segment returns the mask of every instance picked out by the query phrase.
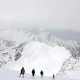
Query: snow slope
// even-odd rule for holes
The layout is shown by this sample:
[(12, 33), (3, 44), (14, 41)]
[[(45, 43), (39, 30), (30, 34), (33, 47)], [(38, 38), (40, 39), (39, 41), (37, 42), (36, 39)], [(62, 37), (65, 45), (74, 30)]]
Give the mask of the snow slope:
[[(19, 72), (5, 69), (0, 69), (0, 80), (54, 80), (52, 77), (44, 76), (42, 79), (40, 76), (36, 76), (36, 74), (34, 78), (30, 75), (29, 74), (25, 74), (24, 78), (20, 77), (19, 76)], [(71, 79), (58, 77), (55, 77), (55, 80), (77, 80), (79, 79)]]
[(60, 76), (65, 77), (63, 78), (67, 77), (75, 79), (79, 79), (80, 80), (80, 58), (76, 58), (76, 59), (72, 57), (71, 57), (65, 61), (60, 71), (57, 75)]
[[(67, 75), (65, 76), (71, 76), (68, 73), (72, 73), (72, 75), (73, 75), (76, 73), (74, 70), (70, 71), (66, 70), (71, 67), (72, 68), (73, 66), (76, 71), (75, 66), (76, 65), (77, 67), (77, 71), (80, 71), (79, 67), (80, 65), (80, 63), (76, 62), (79, 64), (77, 65), (74, 63), (77, 61), (75, 58), (80, 57), (80, 42), (78, 42), (74, 40), (65, 40), (60, 38), (53, 35), (51, 35), (47, 32), (40, 32), (36, 33), (20, 31), (5, 31), (2, 33), (1, 31), (0, 38), (0, 67), (4, 67), (10, 69), (20, 70), (23, 65), (25, 67), (27, 72), (28, 72), (29, 74), (33, 67), (34, 68), (36, 69), (36, 75), (39, 75), (40, 70), (43, 69), (45, 73), (45, 75), (50, 75), (50, 76), (54, 73), (56, 74), (57, 72), (62, 71), (63, 74), (67, 73)], [(70, 59), (70, 57), (74, 57), (75, 62), (73, 60), (73, 63)], [(70, 60), (69, 64), (67, 61), (67, 60)], [(65, 66), (64, 64), (65, 61)], [(4, 33), (4, 37), (3, 35)], [(69, 66), (66, 66), (67, 65)], [(73, 71), (74, 73), (74, 74), (73, 73)], [(72, 76), (70, 77), (71, 78)]]
[(21, 58), (17, 61), (12, 63), (12, 61), (9, 65), (9, 63), (4, 67), (10, 69), (20, 70), (23, 65), (29, 74), (30, 72), (31, 74), (30, 70), (31, 72), (31, 69), (35, 68), (36, 72), (36, 75), (39, 75), (40, 70), (43, 70), (45, 74), (45, 75), (49, 75), (50, 76), (54, 73), (55, 74), (59, 72), (62, 66), (66, 59), (68, 59), (71, 55), (70, 56), (70, 51), (66, 50), (66, 48), (58, 46), (55, 46), (53, 47), (45, 43), (42, 43), (38, 41), (34, 41), (29, 43), (25, 46), (24, 46)]

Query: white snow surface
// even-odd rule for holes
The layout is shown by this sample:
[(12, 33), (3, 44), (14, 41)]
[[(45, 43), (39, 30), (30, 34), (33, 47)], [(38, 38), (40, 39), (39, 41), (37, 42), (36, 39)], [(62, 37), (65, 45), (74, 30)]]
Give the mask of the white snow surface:
[[(9, 69), (14, 70), (12, 69), (20, 71), (20, 69), (24, 66), (26, 70), (26, 73), (31, 74), (31, 70), (34, 68), (36, 71), (36, 80), (41, 80), (40, 76), (38, 79), (37, 74), (39, 77), (40, 73), (39, 75), (41, 68), (44, 72), (44, 76), (52, 76), (53, 73), (56, 74), (60, 71), (62, 66), (66, 60), (70, 58), (68, 57), (71, 57), (69, 50), (70, 50), (72, 54), (73, 52), (77, 54), (79, 53), (77, 52), (79, 52), (77, 48), (79, 47), (78, 43), (74, 40), (68, 40), (66, 41), (61, 39), (54, 36), (50, 36), (49, 34), (44, 32), (42, 33), (43, 32), (35, 34), (34, 34), (30, 32), (14, 31), (6, 31), (5, 33), (5, 30), (2, 34), (2, 31), (0, 35), (1, 44), (0, 49), (4, 51), (1, 51), (1, 53), (5, 53), (8, 52), (9, 54), (5, 56), (2, 56), (2, 54), (0, 54), (1, 58), (0, 56), (0, 61), (4, 62), (3, 61), (9, 62), (7, 64), (3, 65), (3, 67)], [(65, 67), (64, 66), (62, 71), (65, 71), (61, 73), (65, 74), (61, 76), (66, 79), (63, 79), (56, 77), (57, 79), (55, 80), (75, 80), (79, 79), (80, 80), (80, 68), (79, 70), (80, 66), (80, 63), (79, 63), (76, 65), (74, 61), (70, 60), (72, 61), (64, 65), (69, 65)], [(10, 71), (4, 70), (0, 70), (0, 73), (2, 72), (2, 74), (0, 74), (0, 77), (1, 80), (10, 80), (8, 79), (12, 80), (13, 77), (13, 80), (22, 80), (22, 79), (17, 77), (19, 73), (19, 72)], [(21, 52), (22, 57), (16, 61), (14, 61), (15, 52), (15, 48), (13, 51), (12, 48), (12, 47), (14, 48), (18, 46), (23, 43), (25, 42), (26, 44), (27, 45), (21, 48), (23, 48), (23, 52)], [(15, 45), (14, 46), (10, 47), (5, 46), (6, 44), (4, 40), (11, 41), (13, 42), (11, 43)], [(28, 78), (26, 74), (26, 78), (23, 80), (30, 80), (28, 79), (32, 80), (32, 78), (29, 74), (28, 76)], [(49, 80), (53, 78), (46, 77), (48, 78), (44, 77), (44, 80)], [(12, 77), (8, 78), (10, 75), (5, 76), (6, 74), (10, 74), (11, 72), (11, 76)], [(12, 59), (10, 61), (9, 57), (11, 54)], [(77, 67), (77, 70), (76, 67), (74, 65), (78, 66)], [(68, 70), (71, 68), (72, 68), (72, 70)], [(5, 73), (3, 72), (8, 71)], [(68, 77), (69, 79), (65, 78)], [(4, 37), (3, 35), (4, 33)], [(74, 52), (73, 50), (74, 48)], [(3, 57), (3, 60), (2, 59)], [(4, 76), (6, 77), (3, 77)]]
[[(40, 77), (42, 76), (36, 76), (36, 74), (34, 78), (29, 74), (26, 73), (24, 77), (25, 78), (19, 77), (19, 72), (11, 70), (4, 69), (0, 69), (0, 80), (54, 80), (52, 77), (47, 76), (43, 76), (43, 78)], [(55, 80), (78, 80), (79, 79), (75, 79), (63, 78), (55, 76)]]
[(55, 74), (59, 72), (65, 60), (69, 58), (71, 56), (69, 51), (67, 50), (65, 49), (67, 48), (57, 46), (53, 46), (53, 47), (45, 43), (43, 43), (38, 41), (34, 41), (29, 43), (24, 47), (22, 54), (22, 56), (18, 61), (9, 63), (5, 66), (6, 68), (11, 69), (18, 70), (18, 72), (21, 68), (21, 67), (25, 66), (24, 67), (27, 72), (28, 73), (30, 74), (32, 69), (34, 68), (36, 71), (36, 75), (39, 75), (40, 70), (43, 70), (45, 75), (48, 76), (50, 76), (54, 73)]

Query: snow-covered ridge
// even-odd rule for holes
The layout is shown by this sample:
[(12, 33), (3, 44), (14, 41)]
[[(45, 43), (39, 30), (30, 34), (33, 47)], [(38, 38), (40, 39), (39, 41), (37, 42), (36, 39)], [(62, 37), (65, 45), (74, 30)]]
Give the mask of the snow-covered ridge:
[(80, 56), (80, 43), (74, 40), (64, 40), (59, 38), (55, 36), (50, 34), (51, 33), (45, 32), (39, 32), (35, 33), (26, 31), (27, 32), (21, 31), (4, 31), (2, 34), (4, 33), (4, 35), (3, 37), (0, 33), (0, 37), (4, 39), (4, 38), (12, 41), (13, 39), (14, 43), (15, 41), (17, 45), (18, 45), (26, 41), (27, 42), (34, 41), (38, 41), (46, 43), (52, 46), (58, 45), (62, 47), (64, 47), (69, 50), (70, 50), (70, 51), (73, 57), (74, 56), (75, 57)]
[(57, 75), (58, 76), (65, 77), (63, 78), (67, 77), (75, 79), (80, 79), (80, 58), (76, 58), (76, 59), (72, 57), (70, 57), (70, 58), (66, 60), (63, 64), (62, 68), (61, 69)]
[(26, 43), (28, 44), (24, 47), (21, 58), (20, 59), (15, 62), (17, 63), (13, 62), (14, 64), (14, 68), (12, 64), (11, 65), (9, 64), (4, 67), (6, 67), (10, 69), (13, 69), (18, 70), (23, 66), (26, 68), (28, 73), (30, 73), (30, 70), (33, 68), (37, 69), (36, 70), (37, 75), (39, 75), (39, 73), (38, 73), (41, 69), (44, 70), (45, 74), (45, 75), (49, 75), (49, 76), (53, 74), (54, 72), (55, 74), (58, 73), (62, 66), (65, 60), (69, 58), (71, 56), (69, 51), (67, 50), (65, 49), (67, 48), (56, 46), (52, 47), (52, 46), (45, 44), (47, 43), (42, 43), (38, 41), (32, 41), (34, 42)]
[[(20, 77), (19, 76), (19, 72), (11, 70), (4, 69), (0, 69), (0, 79), (3, 80), (33, 80), (33, 79), (32, 75), (28, 74), (25, 74), (24, 78)], [(55, 80), (53, 78), (49, 76), (44, 76), (42, 79), (41, 76), (36, 76), (35, 74), (34, 80)], [(71, 79), (67, 78), (55, 77), (56, 80), (79, 80), (77, 79), (73, 79), (69, 78)]]
[[(52, 35), (51, 35), (47, 32), (43, 32), (35, 33), (31, 32), (17, 31), (5, 31), (1, 33), (5, 35), (3, 37), (0, 33), (1, 43), (3, 44), (0, 45), (1, 46), (5, 45), (3, 46), (5, 47), (1, 47), (2, 49), (0, 52), (0, 64), (1, 68), (3, 65), (4, 67), (6, 63), (9, 63), (13, 61), (19, 61), (23, 55), (24, 49), (25, 51), (25, 46), (27, 46), (33, 42), (39, 42), (41, 46), (42, 43), (55, 48), (57, 45), (58, 47), (56, 48), (62, 47), (60, 48), (64, 48), (69, 51), (70, 51), (69, 54), (69, 56), (63, 60), (63, 64), (65, 60), (65, 59), (69, 58), (70, 54), (73, 55), (71, 56), (76, 58), (80, 56), (80, 45), (77, 41), (73, 40), (64, 40)], [(10, 46), (6, 46), (6, 44), (4, 43), (2, 43), (3, 42), (6, 41), (7, 44), (10, 44)], [(33, 56), (37, 56), (37, 54), (36, 54)], [(30, 55), (29, 53), (27, 56)], [(36, 50), (34, 52), (36, 53), (38, 52), (35, 52)], [(30, 50), (32, 51), (31, 48)], [(42, 51), (41, 53), (43, 53)], [(47, 57), (46, 59), (48, 59)]]

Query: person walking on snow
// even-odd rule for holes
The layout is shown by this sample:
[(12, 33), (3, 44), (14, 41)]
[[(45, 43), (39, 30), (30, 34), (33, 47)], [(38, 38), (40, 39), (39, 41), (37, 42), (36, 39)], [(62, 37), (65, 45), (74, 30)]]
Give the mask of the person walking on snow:
[(55, 80), (55, 75), (53, 73), (53, 76), (54, 80)]
[(32, 73), (33, 78), (35, 74), (35, 70), (33, 68)]
[(43, 73), (44, 74), (42, 70), (41, 70), (40, 74), (42, 78), (43, 77)]
[(24, 79), (25, 70), (23, 66), (20, 72), (20, 76), (21, 78), (21, 74)]

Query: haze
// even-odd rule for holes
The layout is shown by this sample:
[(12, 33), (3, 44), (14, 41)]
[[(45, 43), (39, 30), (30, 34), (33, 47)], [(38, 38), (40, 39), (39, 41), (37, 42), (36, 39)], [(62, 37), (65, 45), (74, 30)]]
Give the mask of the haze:
[(44, 30), (45, 29), (52, 29), (65, 30), (80, 31), (80, 0), (0, 0), (0, 29), (21, 28), (27, 28), (25, 29), (32, 28), (39, 28)]

